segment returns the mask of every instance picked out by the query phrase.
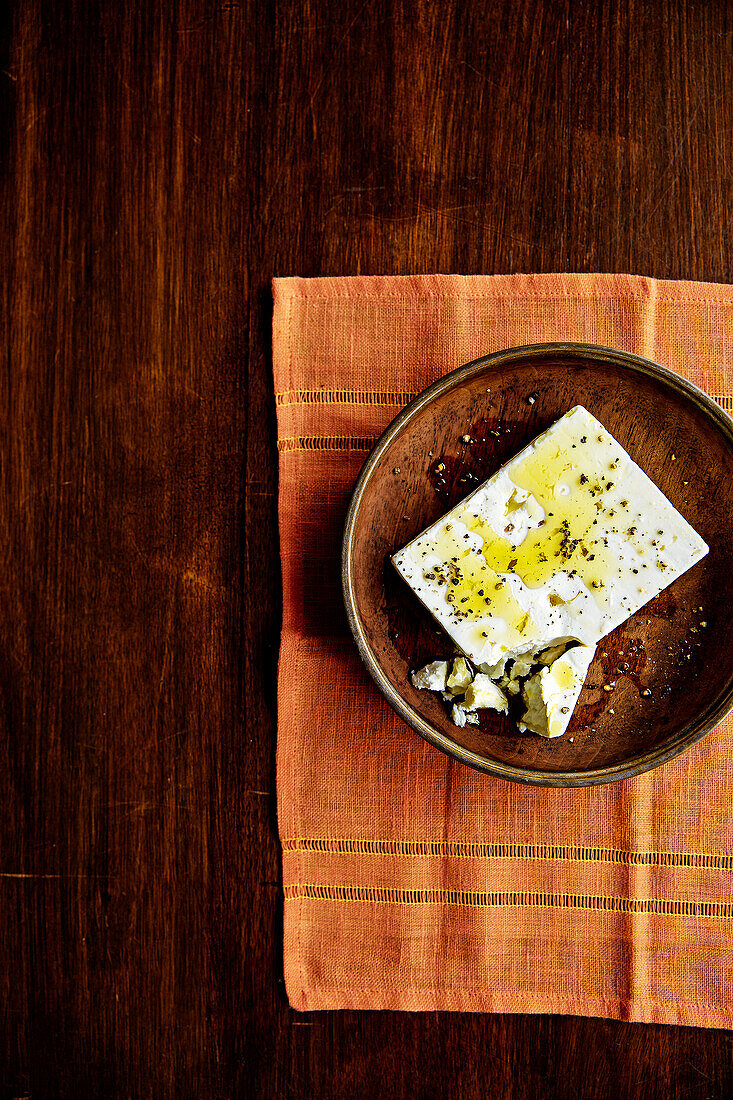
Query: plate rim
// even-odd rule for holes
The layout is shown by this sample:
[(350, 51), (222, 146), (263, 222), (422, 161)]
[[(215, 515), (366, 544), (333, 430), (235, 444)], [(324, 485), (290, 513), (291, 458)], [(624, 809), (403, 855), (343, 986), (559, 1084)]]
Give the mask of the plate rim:
[(543, 357), (589, 358), (615, 365), (659, 380), (697, 406), (721, 430), (733, 453), (733, 418), (699, 387), (663, 365), (634, 353), (597, 345), (575, 342), (550, 342), (515, 346), (482, 356), (458, 367), (438, 379), (413, 399), (390, 423), (378, 438), (359, 474), (350, 499), (343, 531), (341, 554), (342, 593), (349, 626), (361, 659), (375, 684), (399, 716), (424, 739), (451, 757), (484, 774), (523, 784), (548, 787), (581, 787), (599, 785), (634, 777), (659, 766), (685, 751), (709, 734), (733, 707), (733, 678), (696, 719), (687, 724), (673, 740), (623, 762), (580, 771), (549, 772), (536, 768), (525, 768), (485, 758), (463, 747), (442, 733), (410, 706), (388, 680), (366, 639), (355, 599), (352, 555), (355, 526), (364, 493), (373, 473), (391, 444), (407, 423), (426, 405), (461, 382), (492, 366), (522, 361), (539, 355)]

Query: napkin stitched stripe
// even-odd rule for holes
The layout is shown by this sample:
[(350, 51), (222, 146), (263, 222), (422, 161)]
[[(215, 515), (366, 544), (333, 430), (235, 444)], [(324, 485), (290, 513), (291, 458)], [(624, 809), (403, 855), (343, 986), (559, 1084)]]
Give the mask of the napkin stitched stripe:
[[(418, 396), (417, 392), (397, 391), (333, 390), (288, 390), (275, 393), (277, 407), (300, 405), (393, 406), (405, 406)], [(733, 394), (710, 394), (709, 396), (727, 410), (733, 409)]]
[(285, 453), (302, 450), (311, 451), (329, 451), (369, 452), (373, 447), (376, 441), (375, 437), (329, 436), (312, 436), (282, 437), (277, 442), (278, 451)]
[[(282, 436), (277, 439), (277, 448), (281, 455), (300, 451), (369, 453), (377, 442), (378, 436), (326, 435), (310, 435), (305, 434), (296, 436)], [(710, 395), (725, 411), (733, 412), (733, 395)]]
[(397, 391), (383, 391), (316, 389), (318, 390), (288, 390), (275, 393), (276, 406), (333, 404), (379, 406), (406, 405), (417, 396), (417, 392)]
[(442, 858), (446, 856), (459, 859), (526, 860), (603, 863), (716, 870), (733, 870), (733, 855), (669, 851), (647, 852), (588, 846), (540, 844), (377, 840), (349, 838), (291, 838), (282, 840), (283, 852), (305, 852), (329, 854), (396, 855), (407, 858)]
[(609, 895), (596, 895), (526, 891), (472, 891), (453, 889), (401, 889), (385, 887), (306, 883), (285, 886), (285, 897), (325, 901), (348, 901), (390, 905), (447, 905), (478, 908), (552, 908), (618, 912), (623, 913), (705, 917), (715, 919), (733, 919), (733, 903), (688, 901), (680, 899), (648, 898), (632, 898)]
[[(303, 302), (307, 305), (316, 302), (329, 302), (333, 304), (360, 302), (394, 300), (430, 304), (436, 300), (447, 299), (463, 302), (479, 302), (487, 304), (515, 304), (515, 295), (467, 294), (452, 291), (440, 292), (421, 291), (417, 293), (377, 293), (357, 294), (352, 289), (347, 298), (340, 299), (332, 294), (319, 295), (310, 293), (302, 294), (290, 293), (290, 302)], [(733, 308), (733, 302), (705, 297), (677, 298), (673, 296), (658, 295), (654, 297), (630, 293), (623, 291), (616, 296), (618, 302), (639, 302), (648, 305), (710, 305), (717, 308)], [(523, 302), (575, 302), (598, 301), (608, 304), (608, 295), (602, 293), (534, 294), (522, 292)]]

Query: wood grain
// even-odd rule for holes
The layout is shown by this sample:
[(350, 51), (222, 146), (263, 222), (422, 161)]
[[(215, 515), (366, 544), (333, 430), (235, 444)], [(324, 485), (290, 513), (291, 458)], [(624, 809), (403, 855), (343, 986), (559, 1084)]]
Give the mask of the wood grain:
[(733, 1088), (733, 1047), (729, 1034), (568, 1018), (332, 1013), (298, 1017), (287, 1007), (281, 983), (279, 869), (274, 808), (275, 671), (280, 613), (269, 281), (276, 274), (617, 270), (727, 281), (731, 270), (732, 9), (722, 0), (653, 4), (499, 0), (491, 5), (378, 0), (263, 3), (18, 1), (0, 24), (0, 215), (3, 241), (0, 522), (0, 1033), (3, 1037), (0, 1094), (9, 1097), (407, 1097), (724, 1096)]

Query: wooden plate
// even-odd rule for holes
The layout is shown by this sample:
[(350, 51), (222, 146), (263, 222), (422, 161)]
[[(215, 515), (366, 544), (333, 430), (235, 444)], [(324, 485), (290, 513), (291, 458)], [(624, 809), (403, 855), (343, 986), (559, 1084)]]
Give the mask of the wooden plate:
[[(512, 349), (477, 360), (439, 380), (409, 405), (382, 435), (361, 473), (349, 509), (343, 541), (342, 572), (346, 611), (359, 651), (374, 681), (398, 713), (428, 741), (466, 764), (505, 779), (550, 786), (582, 786), (628, 777), (662, 764), (709, 733), (733, 705), (733, 421), (702, 391), (660, 365), (630, 354), (593, 346), (552, 344)], [(576, 403), (583, 405), (606, 426), (709, 544), (710, 554), (601, 642), (566, 736), (552, 741), (518, 732), (514, 723), (492, 712), (482, 712), (481, 726), (459, 729), (450, 721), (439, 695), (412, 688), (409, 670), (453, 652), (450, 644), (393, 569), (389, 556), (418, 534)], [(472, 447), (461, 442), (464, 433), (477, 441)], [(611, 693), (602, 688), (615, 681)]]

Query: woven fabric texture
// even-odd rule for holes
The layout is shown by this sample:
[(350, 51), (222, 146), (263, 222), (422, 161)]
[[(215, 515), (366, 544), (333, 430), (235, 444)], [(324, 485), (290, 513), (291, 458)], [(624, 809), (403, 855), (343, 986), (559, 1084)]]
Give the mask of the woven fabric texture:
[(733, 390), (733, 286), (658, 281), (625, 275), (535, 275), (280, 279), (274, 282), (274, 372), (278, 425), (283, 623), (279, 669), (277, 775), (279, 827), (283, 851), (285, 977), (290, 1003), (301, 1010), (342, 1008), (566, 1013), (720, 1027), (733, 1027), (733, 723), (730, 719), (691, 750), (664, 766), (631, 781), (580, 790), (527, 788), (475, 773), (427, 744), (398, 718), (366, 676), (348, 631), (340, 593), (339, 542), (350, 493), (373, 441), (403, 406), (439, 376), (483, 354), (527, 343), (574, 340), (624, 349), (659, 361), (698, 384), (730, 410)]

